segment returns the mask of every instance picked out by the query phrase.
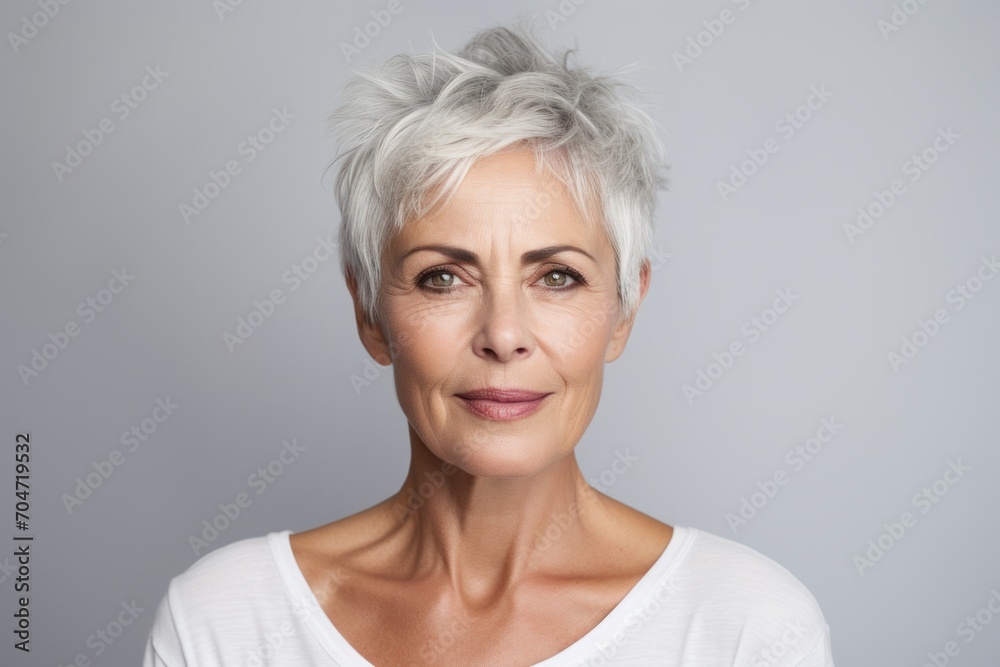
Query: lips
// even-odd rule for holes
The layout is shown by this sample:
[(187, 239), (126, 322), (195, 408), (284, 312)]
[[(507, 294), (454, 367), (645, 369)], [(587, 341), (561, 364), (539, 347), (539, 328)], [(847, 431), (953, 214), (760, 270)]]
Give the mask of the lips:
[(456, 395), (460, 402), (474, 414), (482, 418), (494, 421), (508, 421), (524, 418), (540, 410), (550, 392), (539, 392), (517, 389), (484, 388)]
[(499, 403), (512, 403), (529, 402), (537, 400), (552, 392), (540, 392), (518, 389), (485, 388), (458, 394), (459, 397), (469, 400), (480, 400), (491, 401)]

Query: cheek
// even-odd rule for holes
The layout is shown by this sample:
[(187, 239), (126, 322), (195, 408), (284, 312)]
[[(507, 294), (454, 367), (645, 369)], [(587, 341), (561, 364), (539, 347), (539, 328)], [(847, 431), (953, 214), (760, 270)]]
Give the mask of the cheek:
[(603, 367), (604, 358), (612, 333), (614, 308), (593, 303), (581, 308), (566, 309), (557, 316), (548, 319), (545, 326), (544, 344), (556, 365), (565, 371), (565, 375), (578, 377), (592, 374)]
[(397, 378), (405, 384), (419, 384), (425, 386), (441, 383), (451, 370), (456, 360), (457, 341), (462, 337), (455, 321), (455, 317), (434, 308), (406, 309), (393, 314), (389, 321), (388, 336)]

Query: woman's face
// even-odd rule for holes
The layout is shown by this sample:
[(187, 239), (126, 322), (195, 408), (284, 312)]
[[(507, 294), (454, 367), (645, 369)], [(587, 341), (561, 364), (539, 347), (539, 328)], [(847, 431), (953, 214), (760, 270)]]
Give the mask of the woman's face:
[[(421, 218), (409, 221), (391, 242), (383, 260), (382, 327), (366, 327), (359, 317), (359, 330), (366, 348), (379, 363), (393, 363), (397, 395), (412, 429), (432, 453), (474, 475), (496, 477), (531, 475), (572, 451), (596, 412), (602, 388), (604, 364), (620, 356), (631, 330), (631, 321), (619, 322), (614, 251), (599, 224), (587, 225), (564, 186), (553, 175), (536, 176), (534, 155), (529, 149), (517, 149), (480, 159), (472, 167), (450, 201)], [(486, 388), (535, 392), (546, 395), (538, 401), (506, 403), (462, 398), (463, 394)], [(641, 273), (641, 292), (644, 297), (649, 281), (648, 262)]]

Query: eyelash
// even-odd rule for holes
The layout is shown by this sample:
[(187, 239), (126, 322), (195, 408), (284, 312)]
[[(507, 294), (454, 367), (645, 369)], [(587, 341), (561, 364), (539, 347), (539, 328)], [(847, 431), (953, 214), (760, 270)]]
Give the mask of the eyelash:
[[(427, 279), (435, 275), (445, 273), (458, 275), (447, 266), (439, 266), (425, 270), (417, 277), (416, 281), (418, 287), (426, 291), (442, 294), (446, 294), (453, 291), (455, 287), (442, 288), (440, 287), (430, 287), (423, 284)], [(582, 274), (568, 266), (556, 266), (543, 275), (548, 275), (555, 272), (563, 273), (571, 277), (575, 282), (571, 285), (567, 287), (553, 288), (548, 288), (552, 291), (568, 291), (579, 285), (587, 285), (588, 283)]]

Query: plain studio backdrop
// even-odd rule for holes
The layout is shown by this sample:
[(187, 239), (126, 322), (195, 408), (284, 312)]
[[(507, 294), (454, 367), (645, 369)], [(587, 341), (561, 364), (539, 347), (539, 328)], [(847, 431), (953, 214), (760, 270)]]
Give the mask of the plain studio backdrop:
[[(474, 32), (534, 9), (541, 37), (552, 46), (579, 47), (579, 62), (603, 70), (630, 63), (666, 144), (672, 185), (660, 198), (652, 284), (623, 357), (607, 367), (602, 404), (576, 452), (593, 486), (667, 523), (693, 526), (751, 546), (785, 566), (815, 594), (830, 624), (837, 665), (993, 664), (1000, 652), (998, 389), (1000, 316), (997, 125), (1000, 6), (986, 0), (906, 1), (513, 2), (492, 4), (406, 0), (359, 2), (70, 2), (18, 0), (3, 3), (3, 218), (0, 227), (3, 374), (0, 584), (3, 665), (137, 664), (166, 583), (205, 553), (242, 538), (317, 526), (370, 506), (398, 490), (409, 462), (405, 420), (396, 400), (391, 370), (372, 363), (358, 340), (351, 302), (332, 249), (339, 218), (326, 167), (334, 152), (324, 125), (349, 67), (403, 52), (461, 46)], [(30, 535), (30, 655), (15, 650), (15, 535)], [(30, 433), (30, 522), (25, 532), (15, 525), (15, 437)]]

